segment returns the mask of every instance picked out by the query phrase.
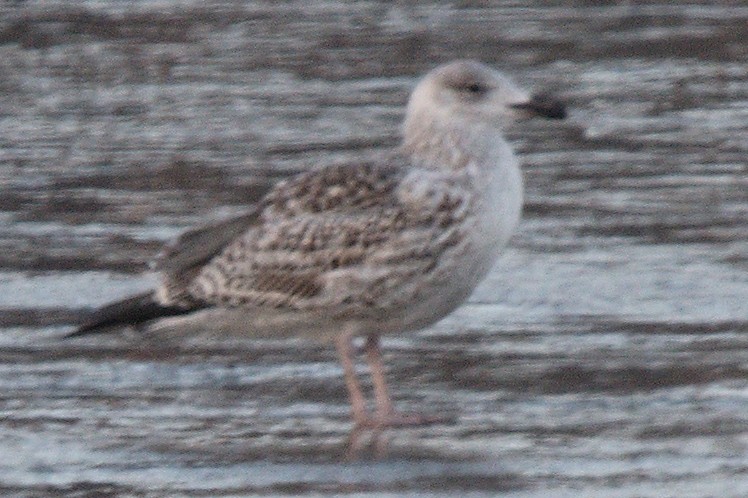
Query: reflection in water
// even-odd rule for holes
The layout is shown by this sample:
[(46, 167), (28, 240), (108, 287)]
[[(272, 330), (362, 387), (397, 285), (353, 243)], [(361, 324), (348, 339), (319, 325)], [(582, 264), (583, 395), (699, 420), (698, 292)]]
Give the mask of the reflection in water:
[(357, 425), (355, 425), (351, 431), (345, 444), (345, 461), (351, 461), (374, 460), (382, 460), (387, 458), (389, 453), (389, 446), (396, 429), (378, 428), (368, 428)]

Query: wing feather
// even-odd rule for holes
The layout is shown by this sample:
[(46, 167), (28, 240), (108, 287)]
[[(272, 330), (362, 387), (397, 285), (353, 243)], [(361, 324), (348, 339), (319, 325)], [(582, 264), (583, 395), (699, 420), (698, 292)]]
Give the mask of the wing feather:
[(371, 306), (388, 306), (411, 299), (416, 289), (414, 284), (422, 275), (436, 267), (442, 254), (458, 240), (466, 205), (470, 200), (466, 189), (455, 188), (454, 177), (441, 173), (420, 171), (417, 175), (405, 168), (373, 164), (337, 165), (307, 173), (278, 184), (266, 198), (256, 220), (242, 227), (244, 231), (201, 268), (188, 287), (189, 294), (195, 299), (217, 305), (236, 306), (269, 306), (299, 309), (329, 309), (344, 313)]
[(163, 305), (175, 306), (189, 308), (197, 304), (187, 291), (187, 287), (209, 261), (220, 253), (234, 240), (259, 221), (259, 211), (254, 211), (218, 222), (188, 230), (165, 246), (154, 262), (154, 270), (160, 272), (162, 282), (155, 298)]

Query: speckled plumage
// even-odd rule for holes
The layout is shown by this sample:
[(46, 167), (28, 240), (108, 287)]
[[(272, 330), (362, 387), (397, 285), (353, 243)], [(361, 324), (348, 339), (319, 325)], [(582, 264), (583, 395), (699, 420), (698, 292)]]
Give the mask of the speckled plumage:
[(352, 316), (382, 312), (393, 306), (404, 306), (416, 298), (419, 282), (437, 268), (444, 253), (461, 238), (471, 198), (467, 189), (456, 187), (454, 177), (435, 179), (429, 191), (420, 197), (413, 197), (413, 192), (405, 192), (408, 169), (371, 164), (333, 166), (305, 174), (278, 185), (269, 195), (261, 207), (258, 222), (230, 244), (201, 270), (189, 287), (190, 294), (201, 301), (230, 306), (269, 306), (303, 310), (322, 309), (334, 315)]
[[(417, 330), (440, 319), (460, 305), (489, 271), (519, 220), (522, 201), (522, 181), (517, 161), (501, 133), (503, 126), (521, 114), (536, 113), (562, 119), (564, 108), (549, 100), (534, 100), (494, 70), (473, 61), (457, 61), (430, 72), (415, 88), (407, 106), (401, 146), (376, 161), (322, 166), (277, 184), (250, 213), (213, 225), (189, 231), (165, 248), (154, 266), (161, 276), (161, 284), (153, 294), (143, 294), (105, 307), (72, 335), (79, 335), (114, 325), (152, 322), (156, 318), (179, 315), (208, 317), (199, 330), (214, 329), (218, 335), (228, 333), (225, 322), (249, 337), (286, 337), (296, 335), (335, 339), (357, 423), (387, 425), (423, 423), (422, 417), (404, 417), (395, 413), (385, 383), (378, 339), (381, 334)], [(377, 406), (376, 416), (370, 418), (355, 372), (351, 342), (354, 336), (367, 336), (366, 348)], [(175, 328), (188, 331), (184, 321)]]

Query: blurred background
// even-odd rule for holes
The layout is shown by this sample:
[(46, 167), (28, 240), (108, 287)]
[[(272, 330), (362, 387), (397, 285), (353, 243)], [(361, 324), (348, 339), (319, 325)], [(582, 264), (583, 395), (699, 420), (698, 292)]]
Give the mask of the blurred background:
[[(748, 10), (746, 2), (582, 1), (516, 2), (260, 1), (7, 1), (0, 4), (0, 493), (5, 496), (226, 496), (322, 494), (326, 496), (444, 495), (543, 497), (745, 497), (748, 493)], [(407, 95), (423, 72), (454, 58), (476, 58), (509, 73), (522, 85), (562, 97), (572, 113), (567, 122), (526, 122), (509, 132), (525, 169), (526, 203), (523, 223), (502, 260), (469, 302), (449, 318), (418, 334), (383, 341), (395, 399), (401, 408), (455, 414), (455, 425), (364, 433), (351, 432), (346, 394), (332, 347), (297, 341), (175, 344), (128, 335), (73, 342), (59, 339), (88, 309), (154, 285), (147, 265), (163, 243), (190, 226), (244, 211), (280, 177), (335, 160), (368, 157), (396, 144)]]

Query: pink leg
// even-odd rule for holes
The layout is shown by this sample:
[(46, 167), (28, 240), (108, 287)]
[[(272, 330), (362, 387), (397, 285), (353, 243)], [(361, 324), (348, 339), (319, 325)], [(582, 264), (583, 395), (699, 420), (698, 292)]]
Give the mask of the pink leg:
[(379, 343), (379, 336), (373, 335), (368, 337), (364, 348), (370, 368), (376, 405), (376, 414), (372, 417), (367, 412), (365, 398), (355, 372), (354, 351), (352, 342), (354, 334), (349, 332), (339, 335), (336, 340), (336, 345), (344, 372), (345, 383), (349, 394), (354, 422), (359, 426), (366, 427), (409, 426), (444, 422), (449, 420), (442, 417), (431, 417), (412, 414), (400, 414), (395, 411), (388, 391)]
[(378, 335), (369, 335), (364, 348), (367, 355), (367, 361), (370, 368), (377, 410), (374, 418), (369, 421), (370, 425), (379, 427), (390, 426), (405, 426), (422, 425), (445, 422), (447, 419), (440, 417), (424, 416), (416, 414), (404, 414), (396, 412), (387, 388), (385, 376), (385, 368), (383, 364)]
[(367, 339), (364, 347), (371, 373), (377, 410), (377, 418), (382, 419), (386, 419), (394, 414), (394, 409), (393, 405), (386, 382), (385, 373), (379, 342), (379, 336), (375, 335), (370, 335)]
[(353, 354), (354, 353), (352, 343), (353, 335), (349, 332), (336, 337), (336, 346), (341, 364), (344, 370), (344, 377), (352, 408), (353, 419), (357, 424), (366, 425), (369, 419), (366, 410), (366, 402), (359, 382), (356, 376)]

